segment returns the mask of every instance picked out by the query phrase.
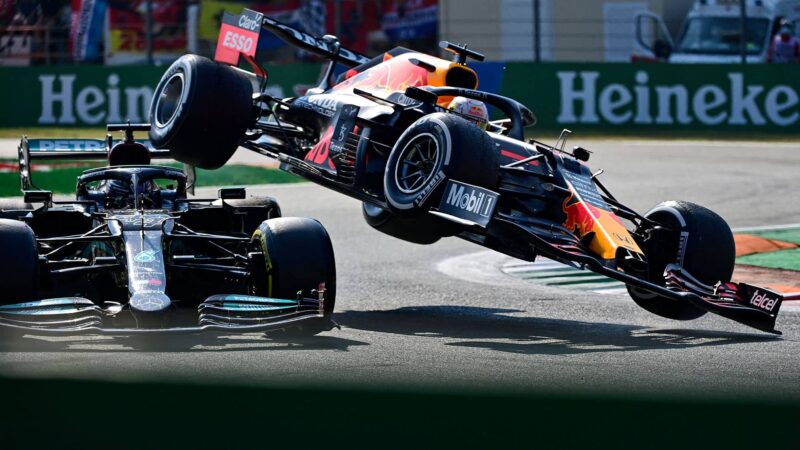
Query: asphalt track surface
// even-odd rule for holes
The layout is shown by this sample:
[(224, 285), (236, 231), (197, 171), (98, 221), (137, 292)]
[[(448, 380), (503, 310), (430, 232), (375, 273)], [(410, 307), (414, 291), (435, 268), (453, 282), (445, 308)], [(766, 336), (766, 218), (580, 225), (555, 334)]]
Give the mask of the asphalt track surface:
[[(337, 256), (338, 292), (335, 320), (343, 327), (303, 341), (289, 343), (271, 340), (260, 335), (164, 337), (162, 341), (144, 343), (133, 339), (97, 337), (28, 338), (0, 343), (0, 376), (128, 381), (165, 381), (259, 385), (326, 385), (528, 391), (601, 392), (627, 394), (800, 399), (800, 312), (783, 310), (776, 327), (785, 333), (780, 337), (764, 334), (710, 314), (692, 322), (669, 321), (645, 312), (623, 295), (605, 295), (540, 286), (502, 275), (495, 265), (503, 258), (482, 253), (482, 248), (451, 237), (431, 246), (410, 245), (373, 231), (361, 220), (360, 203), (311, 184), (250, 189), (251, 194), (269, 194), (279, 199), (284, 215), (317, 217), (329, 230)], [(800, 222), (799, 181), (800, 149), (793, 145), (681, 142), (573, 142), (595, 150), (590, 166), (607, 170), (602, 179), (618, 198), (642, 211), (665, 199), (681, 199), (704, 204), (724, 216), (734, 228)], [(465, 261), (479, 265), (484, 274), (462, 271)]]

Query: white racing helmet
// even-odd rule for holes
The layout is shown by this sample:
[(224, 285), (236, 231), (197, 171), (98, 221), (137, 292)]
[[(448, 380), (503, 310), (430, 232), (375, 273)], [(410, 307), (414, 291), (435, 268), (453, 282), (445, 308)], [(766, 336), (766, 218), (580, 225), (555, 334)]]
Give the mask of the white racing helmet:
[(448, 110), (459, 115), (472, 122), (482, 129), (486, 131), (489, 117), (488, 110), (485, 104), (478, 100), (458, 96), (454, 98), (448, 106)]

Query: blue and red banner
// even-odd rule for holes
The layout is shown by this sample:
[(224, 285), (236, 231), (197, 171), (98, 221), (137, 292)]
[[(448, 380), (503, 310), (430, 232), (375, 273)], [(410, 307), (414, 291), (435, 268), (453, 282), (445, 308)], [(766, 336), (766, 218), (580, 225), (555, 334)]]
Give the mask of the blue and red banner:
[(438, 0), (396, 0), (391, 2), (387, 2), (382, 21), (382, 28), (391, 42), (405, 41), (429, 38), (435, 38), (437, 34), (438, 16)]
[(70, 46), (73, 56), (76, 61), (96, 62), (102, 60), (101, 45), (108, 0), (72, 0), (72, 5), (70, 39)]

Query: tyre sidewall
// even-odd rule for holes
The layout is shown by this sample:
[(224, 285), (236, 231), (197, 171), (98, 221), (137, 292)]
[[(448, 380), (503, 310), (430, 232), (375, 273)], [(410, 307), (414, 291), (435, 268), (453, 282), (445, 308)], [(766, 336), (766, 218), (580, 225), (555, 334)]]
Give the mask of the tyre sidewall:
[[(393, 211), (404, 213), (411, 213), (423, 207), (436, 193), (442, 189), (447, 176), (444, 170), (452, 163), (452, 137), (443, 116), (438, 113), (421, 118), (405, 131), (395, 145), (387, 162), (386, 172), (384, 178), (384, 190), (386, 198)], [(433, 175), (421, 189), (412, 194), (404, 193), (399, 189), (394, 180), (400, 163), (399, 158), (404, 152), (407, 146), (417, 138), (426, 134), (432, 136), (439, 148), (439, 157), (432, 171)]]
[(256, 280), (257, 288), (259, 284), (263, 295), (276, 298), (296, 299), (296, 293), (301, 290), (308, 296), (311, 289), (317, 289), (321, 282), (325, 282), (326, 298), (324, 313), (327, 318), (333, 313), (336, 294), (336, 276), (335, 259), (329, 235), (320, 222), (307, 218), (283, 217), (264, 221), (253, 235), (253, 240), (261, 249), (266, 267), (266, 280)]
[[(673, 230), (671, 235), (672, 242), (663, 246), (664, 254), (648, 255), (649, 265), (648, 278), (657, 284), (664, 285), (663, 272), (666, 264), (677, 264), (698, 280), (709, 285), (713, 285), (720, 281), (730, 281), (735, 263), (735, 246), (732, 233), (724, 219), (706, 208), (688, 202), (670, 201), (657, 205), (644, 216)], [(706, 311), (687, 302), (666, 298), (642, 289), (628, 287), (629, 294), (638, 305), (651, 312), (661, 316), (677, 320), (691, 320), (704, 315)]]
[(649, 219), (668, 224), (679, 232), (677, 248), (672, 262), (679, 265), (700, 281), (709, 285), (714, 285), (720, 281), (730, 281), (735, 265), (735, 244), (732, 232), (726, 222), (720, 216), (704, 207), (692, 203), (679, 201), (672, 201), (662, 203), (649, 211), (646, 215)]
[[(419, 119), (406, 130), (397, 141), (388, 159), (384, 176), (384, 192), (387, 202), (393, 213), (400, 215), (420, 215), (439, 203), (448, 179), (453, 179), (465, 183), (491, 189), (496, 187), (498, 176), (498, 152), (492, 139), (482, 130), (461, 117), (444, 113), (434, 113)], [(405, 193), (397, 186), (396, 175), (401, 157), (409, 144), (425, 134), (432, 136), (439, 147), (439, 156), (429, 180), (413, 193)]]
[[(238, 147), (239, 141), (253, 121), (252, 88), (251, 82), (244, 73), (236, 69), (196, 55), (184, 55), (170, 66), (160, 80), (151, 103), (149, 116), (151, 121), (150, 140), (158, 148), (168, 148), (176, 160), (205, 169), (215, 169), (221, 167), (233, 154)], [(182, 93), (175, 112), (167, 122), (161, 124), (156, 120), (159, 98), (172, 76), (179, 73), (183, 75)]]

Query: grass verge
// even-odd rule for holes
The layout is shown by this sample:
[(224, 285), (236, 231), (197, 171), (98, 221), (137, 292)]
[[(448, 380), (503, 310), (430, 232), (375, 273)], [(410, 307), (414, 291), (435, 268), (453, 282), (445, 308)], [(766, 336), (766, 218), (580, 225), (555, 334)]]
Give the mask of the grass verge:
[[(784, 134), (757, 132), (736, 132), (716, 133), (695, 131), (655, 130), (649, 132), (637, 131), (632, 131), (585, 129), (576, 126), (571, 127), (575, 133), (571, 139), (598, 140), (692, 140), (709, 141), (757, 141), (780, 142), (800, 142), (800, 136), (793, 134)], [(88, 128), (48, 127), (12, 127), (8, 128), (0, 128), (0, 138), (13, 138), (17, 139), (24, 135), (34, 138), (64, 138), (87, 139), (103, 139), (107, 132), (104, 127)], [(538, 128), (534, 126), (526, 129), (526, 136), (548, 143), (555, 142), (562, 129)], [(114, 133), (115, 137), (120, 133)]]
[[(107, 133), (105, 127), (89, 128), (44, 127), (11, 127), (9, 128), (0, 128), (0, 138), (10, 138), (19, 139), (22, 135), (26, 135), (30, 138), (63, 138), (67, 139), (71, 138), (80, 139), (103, 139)], [(120, 133), (113, 133), (117, 135)]]
[[(300, 178), (277, 169), (253, 166), (231, 165), (213, 171), (197, 170), (197, 187), (234, 185), (239, 186), (261, 184), (290, 183), (303, 182)], [(40, 189), (50, 190), (57, 194), (71, 194), (75, 192), (76, 178), (85, 170), (93, 166), (88, 165), (80, 167), (57, 168), (44, 172), (34, 172), (33, 177), (34, 181)], [(0, 197), (20, 196), (19, 183), (19, 175), (15, 172), (0, 173)]]
[[(736, 263), (762, 267), (767, 268), (791, 270), (800, 271), (800, 249), (796, 248), (762, 253), (758, 253), (742, 256), (736, 259)], [(795, 243), (800, 244), (800, 228), (788, 228), (790, 229), (769, 230), (749, 232), (749, 234), (772, 240)]]

